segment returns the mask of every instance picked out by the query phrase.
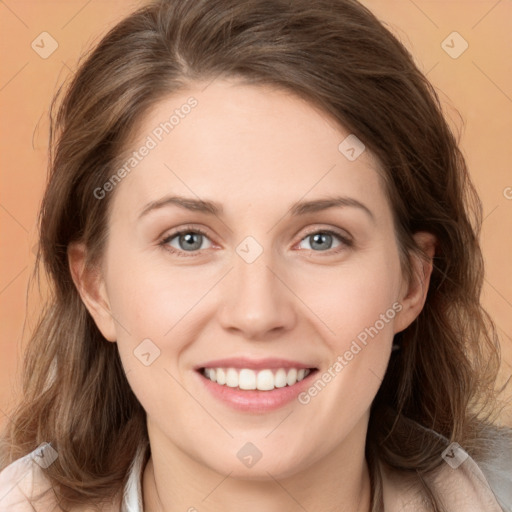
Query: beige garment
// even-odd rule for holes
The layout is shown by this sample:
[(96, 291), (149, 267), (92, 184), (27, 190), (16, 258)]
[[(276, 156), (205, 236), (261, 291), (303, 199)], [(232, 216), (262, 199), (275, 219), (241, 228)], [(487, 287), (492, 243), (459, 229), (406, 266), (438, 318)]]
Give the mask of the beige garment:
[[(41, 458), (41, 446), (29, 454), (15, 461), (0, 472), (0, 512), (55, 512), (59, 511), (54, 494), (44, 473), (38, 462)], [(459, 457), (453, 468), (447, 463), (443, 463), (432, 482), (439, 493), (448, 512), (503, 512), (485, 477), (473, 459), (461, 449), (458, 453)], [(430, 512), (417, 490), (407, 484), (407, 480), (400, 474), (393, 475), (387, 474), (384, 478), (384, 503), (386, 512)], [(141, 446), (132, 463), (128, 480), (124, 490), (122, 503), (114, 504), (101, 509), (105, 512), (143, 512), (141, 486), (145, 446)], [(41, 501), (31, 502), (30, 498), (45, 490), (50, 490)], [(91, 512), (96, 509), (84, 507), (79, 512)], [(43, 450), (50, 445), (44, 445)]]
[[(496, 497), (479, 467), (473, 459), (463, 452), (468, 457), (456, 467), (451, 467), (446, 461), (437, 470), (434, 477), (427, 479), (439, 498), (442, 504), (448, 512), (506, 512), (499, 504)], [(416, 480), (414, 485), (408, 484), (404, 476), (397, 473), (394, 477), (388, 474), (384, 478), (384, 497), (385, 511), (400, 512), (432, 512), (424, 497), (420, 492)]]
[[(14, 461), (0, 472), (0, 512), (57, 512), (61, 510), (49, 481), (42, 468), (48, 465), (52, 453), (57, 453), (46, 443), (30, 453)], [(119, 500), (116, 504), (102, 508), (102, 512), (120, 512)], [(75, 512), (98, 512), (97, 508), (85, 505)], [(39, 499), (34, 499), (40, 495), (42, 495)]]

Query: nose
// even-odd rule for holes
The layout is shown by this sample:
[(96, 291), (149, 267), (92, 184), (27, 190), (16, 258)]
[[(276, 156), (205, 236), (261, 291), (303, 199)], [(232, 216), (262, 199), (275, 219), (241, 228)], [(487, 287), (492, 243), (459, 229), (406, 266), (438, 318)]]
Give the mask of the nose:
[(234, 267), (225, 279), (221, 293), (223, 298), (221, 307), (218, 313), (220, 323), (224, 329), (237, 333), (247, 339), (254, 340), (267, 340), (271, 338), (281, 336), (287, 331), (293, 328), (297, 319), (296, 309), (293, 305), (297, 299), (286, 283), (286, 274), (274, 268), (270, 259), (265, 257), (268, 251), (264, 251), (256, 261), (249, 264), (236, 254), (234, 256)]

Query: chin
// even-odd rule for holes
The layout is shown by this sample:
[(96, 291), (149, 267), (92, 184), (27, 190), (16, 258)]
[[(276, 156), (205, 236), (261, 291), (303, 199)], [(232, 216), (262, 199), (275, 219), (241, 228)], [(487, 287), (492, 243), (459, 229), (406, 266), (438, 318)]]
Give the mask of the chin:
[(304, 461), (290, 460), (284, 460), (279, 457), (279, 452), (265, 456), (264, 453), (259, 460), (254, 462), (252, 466), (248, 466), (237, 458), (226, 460), (221, 463), (211, 464), (206, 464), (214, 471), (224, 476), (229, 474), (229, 477), (239, 480), (256, 481), (266, 481), (274, 479), (284, 479), (292, 476), (301, 471), (305, 466)]

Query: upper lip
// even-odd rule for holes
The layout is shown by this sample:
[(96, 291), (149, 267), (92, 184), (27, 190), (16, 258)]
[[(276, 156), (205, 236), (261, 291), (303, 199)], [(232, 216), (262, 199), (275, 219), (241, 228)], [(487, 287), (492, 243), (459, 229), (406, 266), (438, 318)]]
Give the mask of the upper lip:
[(266, 369), (293, 368), (302, 369), (315, 368), (314, 365), (301, 363), (297, 361), (281, 358), (275, 358), (255, 359), (244, 357), (236, 357), (234, 358), (227, 358), (208, 361), (195, 366), (195, 370), (199, 370), (203, 368), (236, 368), (240, 369), (244, 368), (257, 370), (260, 369)]

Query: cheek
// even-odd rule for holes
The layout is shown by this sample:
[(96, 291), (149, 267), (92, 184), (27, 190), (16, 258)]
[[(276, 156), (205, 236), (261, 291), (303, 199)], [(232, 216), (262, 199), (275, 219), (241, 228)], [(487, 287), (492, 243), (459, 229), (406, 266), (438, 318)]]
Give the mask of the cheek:
[[(332, 348), (338, 353), (343, 352), (360, 333), (377, 323), (377, 327), (387, 336), (392, 332), (396, 308), (392, 307), (399, 296), (400, 268), (398, 256), (391, 250), (356, 256), (336, 267), (312, 273), (300, 279), (296, 279), (297, 287), (297, 294), (319, 320), (317, 323)], [(385, 315), (384, 326), (381, 320), (381, 315)]]
[[(402, 306), (397, 302), (400, 280), (400, 267), (397, 253), (389, 250), (354, 259), (351, 265), (342, 266), (330, 275), (315, 279), (316, 287), (309, 287), (310, 292), (305, 299), (322, 321), (317, 324), (324, 335), (323, 340), (328, 347), (329, 357), (311, 387), (303, 395), (301, 403), (310, 404), (317, 415), (330, 415), (341, 409), (354, 411), (354, 418), (359, 417), (370, 405), (379, 388), (389, 360), (394, 332), (394, 321)], [(339, 427), (343, 427), (347, 419), (342, 415), (334, 414)], [(306, 295), (306, 286), (302, 291)]]
[[(401, 280), (401, 270), (398, 249), (394, 244), (383, 244), (381, 251), (375, 251), (360, 258), (336, 280), (338, 287), (330, 307), (330, 322), (336, 334), (331, 337), (331, 357), (330, 370), (323, 380), (329, 381), (326, 391), (320, 391), (324, 395), (314, 407), (325, 408), (325, 412), (338, 408), (343, 403), (343, 409), (362, 412), (368, 408), (379, 388), (386, 370), (391, 352), (395, 318), (403, 306), (398, 302)], [(325, 299), (324, 306), (327, 312), (330, 304)], [(323, 389), (321, 383), (317, 388)], [(313, 394), (319, 392), (314, 388)]]
[(121, 338), (125, 338), (128, 330), (132, 338), (151, 337), (161, 339), (194, 307), (215, 281), (215, 275), (210, 280), (208, 274), (198, 277), (198, 270), (190, 266), (181, 266), (167, 262), (163, 249), (155, 248), (145, 253), (139, 253), (127, 251), (111, 255), (109, 275), (109, 295), (112, 311), (115, 317), (126, 329), (118, 329)]

